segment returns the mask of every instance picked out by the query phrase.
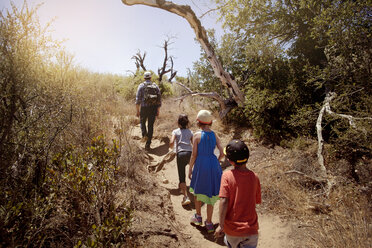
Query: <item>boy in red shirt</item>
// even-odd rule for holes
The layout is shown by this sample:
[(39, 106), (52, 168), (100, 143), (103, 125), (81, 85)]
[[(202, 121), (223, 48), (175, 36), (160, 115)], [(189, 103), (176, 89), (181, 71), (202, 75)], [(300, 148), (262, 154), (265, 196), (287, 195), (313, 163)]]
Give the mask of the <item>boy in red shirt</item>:
[(249, 156), (249, 150), (245, 143), (239, 140), (231, 140), (224, 150), (225, 155), (229, 161), (234, 167), (234, 169), (226, 171), (222, 175), (219, 195), (220, 199), (219, 210), (219, 226), (215, 233), (215, 237), (221, 237), (225, 232), (225, 242), (228, 247), (233, 248), (253, 248), (257, 247), (258, 237), (258, 217), (256, 211), (256, 204), (261, 204), (261, 189), (259, 179), (255, 173), (246, 167)]

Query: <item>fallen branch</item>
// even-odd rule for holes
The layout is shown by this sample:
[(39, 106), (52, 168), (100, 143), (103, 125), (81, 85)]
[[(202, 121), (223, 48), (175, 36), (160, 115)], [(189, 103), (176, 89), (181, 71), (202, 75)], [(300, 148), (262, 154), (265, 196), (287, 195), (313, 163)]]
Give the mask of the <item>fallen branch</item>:
[[(333, 98), (337, 96), (337, 94), (333, 92), (331, 92), (331, 98), (330, 96), (329, 101), (324, 104), (325, 105), (325, 109), (328, 114), (338, 117), (344, 118), (349, 120), (349, 124), (354, 128), (358, 128), (357, 127), (355, 123), (355, 120), (372, 120), (372, 118), (370, 117), (366, 117), (362, 118), (354, 117), (350, 115), (343, 114), (339, 114), (332, 111), (330, 106), (330, 102)], [(365, 131), (364, 128), (363, 130)]]
[(327, 95), (325, 99), (325, 103), (321, 109), (318, 116), (316, 124), (317, 133), (318, 141), (318, 148), (317, 152), (318, 162), (320, 166), (321, 171), (324, 176), (326, 175), (326, 169), (324, 163), (323, 149), (324, 145), (324, 140), (322, 134), (322, 122), (323, 116), (326, 110), (326, 105), (327, 101), (328, 103), (335, 97), (333, 96), (329, 96)]
[(153, 171), (158, 172), (164, 167), (165, 163), (169, 163), (170, 162), (175, 158), (176, 154), (173, 150), (171, 150), (165, 155), (161, 161), (154, 165), (150, 165), (147, 167), (149, 171)]
[(306, 174), (302, 172), (295, 170), (292, 170), (284, 172), (284, 174), (295, 174), (300, 175), (315, 182), (322, 184), (327, 183), (327, 179), (325, 178), (319, 177), (321, 178), (317, 177), (313, 177)]
[(328, 175), (323, 176), (319, 177), (313, 177), (306, 174), (302, 172), (295, 170), (291, 170), (283, 173), (286, 174), (296, 174), (301, 176), (312, 181), (323, 185), (325, 184), (324, 193), (328, 199), (331, 190), (332, 188), (335, 184), (335, 180), (331, 177)]

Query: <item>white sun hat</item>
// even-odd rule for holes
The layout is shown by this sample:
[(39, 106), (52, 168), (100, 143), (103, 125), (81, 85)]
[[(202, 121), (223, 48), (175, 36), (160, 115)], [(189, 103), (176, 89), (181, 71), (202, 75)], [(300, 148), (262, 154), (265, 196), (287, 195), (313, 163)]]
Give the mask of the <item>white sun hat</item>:
[(144, 79), (150, 79), (151, 77), (151, 72), (150, 71), (146, 71), (144, 74)]
[(201, 123), (201, 124), (205, 124), (209, 125), (212, 124), (213, 118), (212, 113), (210, 111), (206, 110), (200, 110), (198, 113), (197, 117), (197, 121)]

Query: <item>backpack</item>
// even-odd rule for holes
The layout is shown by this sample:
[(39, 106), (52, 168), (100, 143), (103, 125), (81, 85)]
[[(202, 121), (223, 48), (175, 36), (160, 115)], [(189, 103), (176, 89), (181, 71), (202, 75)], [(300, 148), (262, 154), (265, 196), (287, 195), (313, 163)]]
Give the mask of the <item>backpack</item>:
[(146, 84), (144, 88), (144, 103), (147, 105), (158, 105), (159, 103), (159, 98), (158, 89), (156, 85), (152, 83), (150, 84)]

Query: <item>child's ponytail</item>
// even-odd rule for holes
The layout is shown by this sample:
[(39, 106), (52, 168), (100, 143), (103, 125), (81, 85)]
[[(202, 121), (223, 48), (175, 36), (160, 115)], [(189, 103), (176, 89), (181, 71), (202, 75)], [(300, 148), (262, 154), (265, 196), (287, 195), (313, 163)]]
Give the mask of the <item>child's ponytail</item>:
[(180, 114), (178, 118), (178, 123), (181, 129), (186, 129), (189, 123), (188, 116), (185, 114)]

